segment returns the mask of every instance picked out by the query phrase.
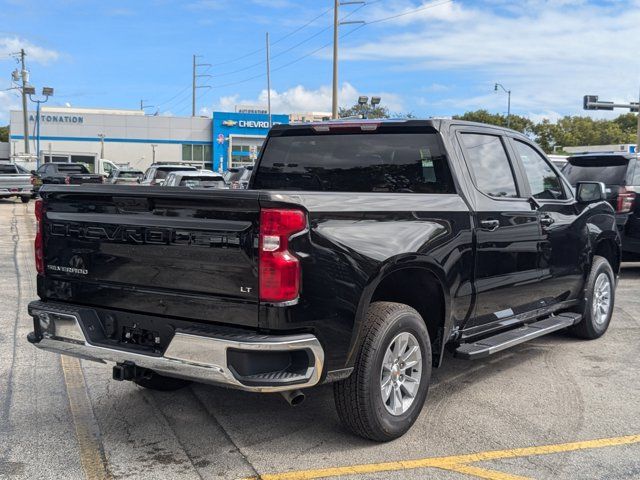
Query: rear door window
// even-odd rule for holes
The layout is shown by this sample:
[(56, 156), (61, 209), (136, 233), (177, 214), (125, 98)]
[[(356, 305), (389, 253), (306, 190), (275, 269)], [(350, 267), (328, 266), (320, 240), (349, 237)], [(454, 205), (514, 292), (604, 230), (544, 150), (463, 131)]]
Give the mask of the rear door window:
[(515, 180), (507, 153), (501, 137), (495, 135), (475, 133), (463, 133), (461, 136), (466, 160), (477, 188), (488, 196), (496, 198), (514, 198), (518, 196)]
[(583, 181), (597, 181), (605, 183), (607, 185), (624, 185), (627, 174), (628, 159), (621, 156), (590, 156), (586, 157), (573, 157), (568, 159), (568, 163), (563, 170), (563, 173), (569, 182), (573, 185)]
[(433, 129), (420, 133), (405, 133), (401, 130), (392, 133), (393, 128), (386, 128), (384, 132), (359, 133), (316, 133), (302, 134), (293, 130), (291, 135), (269, 137), (263, 152), (262, 159), (255, 172), (253, 188), (262, 189), (355, 192), (414, 193), (455, 193), (447, 159), (437, 133)]

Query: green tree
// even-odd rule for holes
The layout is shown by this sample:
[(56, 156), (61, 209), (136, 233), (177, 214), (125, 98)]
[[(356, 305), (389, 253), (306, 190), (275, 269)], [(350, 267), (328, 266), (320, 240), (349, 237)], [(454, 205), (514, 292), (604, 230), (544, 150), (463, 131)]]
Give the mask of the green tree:
[(637, 114), (631, 113), (627, 113), (619, 116), (612, 121), (618, 125), (619, 125), (626, 139), (622, 143), (636, 143), (637, 139), (637, 127), (638, 119)]
[[(470, 121), (505, 127), (507, 126), (507, 118), (505, 115), (497, 114), (493, 114), (483, 109), (474, 111), (468, 112), (462, 115), (457, 115), (452, 118), (456, 119)], [(510, 128), (527, 135), (532, 134), (534, 125), (532, 121), (522, 116), (512, 114), (510, 117)]]
[(368, 118), (372, 119), (379, 118), (390, 118), (389, 109), (381, 105), (373, 106), (369, 104), (361, 105), (357, 103), (349, 108), (339, 108), (339, 118), (351, 117)]
[(9, 126), (3, 126), (5, 127), (0, 127), (0, 142), (8, 142), (9, 140)]

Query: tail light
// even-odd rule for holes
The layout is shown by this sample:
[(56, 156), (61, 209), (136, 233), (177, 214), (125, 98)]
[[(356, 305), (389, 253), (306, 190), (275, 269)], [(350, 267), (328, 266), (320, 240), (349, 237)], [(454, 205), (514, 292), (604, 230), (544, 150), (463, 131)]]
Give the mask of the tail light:
[(37, 273), (43, 275), (45, 271), (44, 266), (43, 236), (44, 230), (43, 222), (44, 220), (44, 207), (43, 202), (40, 198), (35, 201), (35, 215), (37, 222), (37, 227), (34, 245), (35, 262)]
[(636, 196), (635, 191), (630, 189), (626, 187), (620, 187), (618, 193), (616, 213), (625, 213), (629, 212), (633, 209)]
[(65, 176), (65, 184), (69, 184), (71, 183), (71, 179), (68, 175), (66, 178)]
[(259, 255), (259, 295), (261, 301), (274, 302), (284, 302), (294, 300), (298, 297), (300, 285), (300, 263), (297, 257), (288, 250), (290, 236), (306, 229), (306, 216), (301, 210), (275, 209), (262, 209), (260, 216)]

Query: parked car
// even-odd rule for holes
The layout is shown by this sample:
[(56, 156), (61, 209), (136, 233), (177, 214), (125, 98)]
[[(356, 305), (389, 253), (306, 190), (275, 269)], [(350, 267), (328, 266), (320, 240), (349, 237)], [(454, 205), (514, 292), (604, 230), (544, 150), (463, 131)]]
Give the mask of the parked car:
[[(177, 389), (194, 380), (256, 392), (281, 392), (292, 405), (303, 401), (305, 388), (332, 382), (339, 419), (356, 434), (383, 442), (402, 436), (416, 420), (426, 399), (432, 368), (442, 364), (446, 348), (462, 359), (479, 359), (551, 332), (568, 329), (580, 338), (595, 339), (604, 334), (610, 323), (620, 262), (620, 242), (614, 210), (606, 200), (603, 183), (578, 181), (575, 192), (530, 138), (512, 130), (461, 121), (459, 120), (362, 120), (275, 126), (270, 130), (247, 190), (220, 190), (135, 188), (123, 199), (115, 194), (116, 186), (82, 187), (46, 186), (35, 209), (39, 227), (35, 242), (38, 300), (28, 305), (34, 328), (27, 340), (42, 349), (91, 360), (114, 362), (113, 377), (153, 389)], [(583, 352), (597, 351), (597, 343), (583, 346)], [(553, 405), (543, 405), (544, 413), (553, 412)]]
[(144, 176), (139, 183), (142, 185), (150, 185), (148, 186), (162, 185), (166, 179), (167, 175), (171, 172), (176, 171), (198, 171), (195, 167), (177, 164), (152, 164), (145, 172)]
[(169, 173), (163, 185), (166, 187), (176, 187), (201, 188), (210, 188), (223, 189), (228, 188), (225, 183), (222, 175), (209, 171), (192, 171), (174, 171)]
[(143, 172), (139, 170), (127, 169), (118, 169), (111, 172), (107, 178), (107, 183), (114, 184), (138, 184), (144, 176)]
[(251, 176), (253, 170), (253, 166), (246, 166), (244, 167), (234, 167), (230, 168), (223, 173), (224, 180), (227, 185), (229, 189), (247, 189)]
[(33, 189), (31, 182), (31, 175), (23, 168), (18, 165), (11, 163), (0, 163), (0, 198), (19, 197), (23, 203), (28, 203), (32, 195)]
[(622, 250), (623, 260), (634, 261), (640, 260), (640, 200), (637, 196), (640, 192), (640, 166), (636, 156), (632, 154), (613, 153), (609, 154), (594, 153), (571, 156), (562, 172), (573, 186), (582, 181), (599, 181), (605, 183), (607, 200), (616, 211), (616, 221), (622, 240)]
[(58, 184), (77, 185), (89, 183), (104, 183), (104, 177), (99, 174), (91, 174), (84, 164), (76, 163), (45, 163), (36, 170), (31, 172), (34, 193), (38, 193), (42, 185), (51, 184)]

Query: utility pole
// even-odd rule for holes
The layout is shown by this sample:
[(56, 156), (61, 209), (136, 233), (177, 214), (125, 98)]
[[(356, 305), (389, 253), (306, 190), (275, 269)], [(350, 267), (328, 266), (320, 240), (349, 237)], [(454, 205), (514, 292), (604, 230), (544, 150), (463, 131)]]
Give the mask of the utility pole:
[(338, 57), (339, 25), (352, 24), (364, 24), (364, 21), (339, 21), (339, 7), (341, 6), (357, 4), (365, 4), (365, 0), (342, 1), (338, 0), (334, 0), (334, 14), (333, 37), (333, 67), (332, 90), (332, 119), (338, 119)]
[(105, 134), (99, 134), (97, 135), (100, 139), (101, 145), (100, 159), (104, 159), (104, 144)]
[(155, 164), (156, 152), (156, 147), (159, 145), (155, 144), (151, 144), (152, 150), (152, 163)]
[(19, 55), (20, 55), (21, 71), (22, 89), (21, 87), (22, 99), (23, 118), (24, 130), (24, 142), (25, 154), (30, 154), (29, 143), (28, 111), (27, 108), (27, 94), (25, 91), (25, 87), (27, 86), (27, 82), (28, 74), (25, 65), (25, 58), (26, 54), (24, 50), (25, 49), (21, 49)]
[(334, 0), (334, 15), (333, 38), (333, 67), (332, 90), (332, 119), (338, 119), (338, 38), (339, 18), (338, 20), (339, 12), (339, 0)]
[(637, 134), (635, 152), (637, 157), (640, 158), (640, 90), (639, 92), (638, 104), (637, 115)]
[(192, 59), (192, 116), (195, 117), (196, 115), (196, 93), (197, 89), (202, 88), (211, 88), (210, 86), (204, 85), (197, 85), (197, 77), (211, 77), (211, 75), (205, 74), (197, 74), (197, 68), (203, 66), (211, 66), (211, 64), (205, 63), (197, 63), (197, 58), (201, 56), (193, 54)]
[(267, 90), (268, 116), (269, 128), (273, 127), (272, 126), (271, 100), (271, 93), (270, 70), (270, 51), (269, 32), (266, 32), (266, 58), (267, 80)]
[(192, 66), (192, 117), (195, 116), (196, 102), (196, 56), (194, 53), (193, 57)]

